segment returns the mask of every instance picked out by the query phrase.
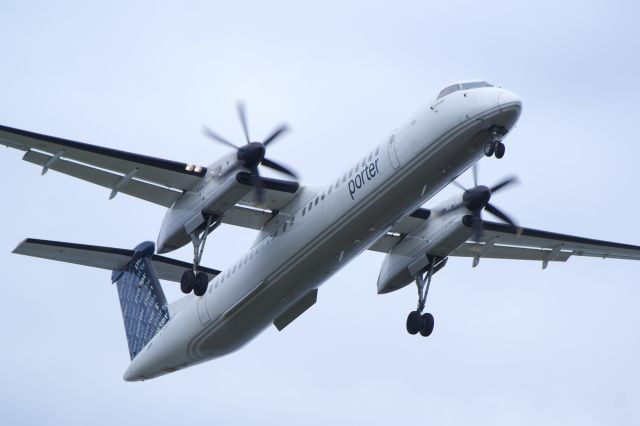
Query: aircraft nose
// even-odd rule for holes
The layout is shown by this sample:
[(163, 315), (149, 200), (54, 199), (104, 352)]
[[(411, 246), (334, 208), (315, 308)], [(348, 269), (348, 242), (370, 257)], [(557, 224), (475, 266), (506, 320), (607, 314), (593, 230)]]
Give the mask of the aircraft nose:
[(497, 106), (501, 106), (510, 104), (514, 104), (520, 107), (522, 105), (520, 97), (516, 94), (510, 91), (506, 90), (501, 90), (497, 96), (496, 101)]

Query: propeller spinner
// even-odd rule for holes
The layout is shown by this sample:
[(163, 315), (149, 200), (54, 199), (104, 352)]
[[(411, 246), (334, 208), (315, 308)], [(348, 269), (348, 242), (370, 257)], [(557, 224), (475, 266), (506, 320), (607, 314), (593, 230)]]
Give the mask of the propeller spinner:
[(288, 130), (288, 126), (282, 125), (276, 128), (263, 142), (251, 141), (249, 134), (245, 109), (243, 103), (238, 103), (237, 110), (245, 138), (246, 145), (238, 146), (219, 135), (206, 126), (203, 129), (203, 133), (215, 141), (232, 148), (236, 149), (236, 163), (226, 171), (225, 176), (242, 167), (250, 171), (252, 184), (255, 188), (257, 201), (262, 203), (264, 196), (264, 183), (257, 167), (261, 165), (285, 174), (297, 179), (297, 175), (288, 168), (272, 160), (265, 157), (267, 147)]
[(475, 163), (473, 168), (474, 188), (467, 189), (456, 181), (452, 182), (464, 191), (462, 203), (455, 208), (465, 207), (472, 212), (472, 220), (475, 241), (479, 242), (482, 238), (483, 224), (481, 213), (484, 210), (510, 225), (516, 232), (520, 229), (513, 220), (505, 213), (494, 205), (490, 203), (491, 196), (498, 191), (518, 181), (517, 177), (509, 177), (490, 187), (482, 185), (478, 185), (478, 169)]

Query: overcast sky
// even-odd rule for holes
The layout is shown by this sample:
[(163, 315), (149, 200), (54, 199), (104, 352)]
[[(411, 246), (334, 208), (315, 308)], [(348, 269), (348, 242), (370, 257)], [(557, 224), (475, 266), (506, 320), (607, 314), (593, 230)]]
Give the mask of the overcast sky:
[[(479, 77), (519, 93), (525, 106), (517, 127), (508, 138), (506, 158), (480, 161), (481, 182), (488, 185), (509, 174), (517, 174), (523, 183), (491, 200), (529, 227), (640, 245), (638, 145), (640, 28), (636, 1), (560, 1), (514, 2), (441, 1), (281, 2), (148, 1), (70, 2), (3, 1), (0, 6), (0, 124), (167, 159), (206, 164), (228, 151), (201, 136), (204, 122), (230, 139), (242, 139), (234, 108), (240, 98), (247, 102), (251, 131), (258, 139), (284, 120), (295, 130), (270, 149), (270, 156), (299, 170), (304, 185), (329, 182), (448, 84), (459, 79)], [(484, 260), (473, 270), (469, 259), (453, 259), (434, 279), (427, 309), (435, 315), (435, 331), (429, 339), (407, 335), (403, 322), (417, 300), (413, 285), (390, 295), (376, 295), (376, 279), (384, 255), (366, 252), (321, 287), (317, 304), (281, 333), (272, 326), (239, 352), (153, 381), (131, 384), (121, 380), (129, 360), (117, 294), (108, 272), (9, 254), (24, 237), (32, 237), (127, 248), (156, 238), (164, 209), (121, 194), (108, 202), (108, 190), (52, 172), (41, 178), (39, 168), (22, 161), (20, 151), (1, 149), (0, 162), (3, 196), (0, 247), (2, 276), (0, 414), (1, 424), (302, 424), (321, 425), (352, 422), (371, 424), (578, 425), (624, 425), (640, 423), (640, 310), (640, 263), (576, 258), (542, 271), (539, 263)], [(255, 234), (225, 225), (209, 238), (203, 264), (223, 270), (248, 248)], [(176, 285), (164, 283), (169, 300), (180, 296)], [(189, 246), (171, 255), (189, 261)], [(449, 187), (438, 200), (459, 190)]]

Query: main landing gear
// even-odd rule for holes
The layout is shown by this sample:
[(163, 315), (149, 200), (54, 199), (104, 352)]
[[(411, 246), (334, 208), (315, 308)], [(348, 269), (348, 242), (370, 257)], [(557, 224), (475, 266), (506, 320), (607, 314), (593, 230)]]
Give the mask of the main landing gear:
[(494, 132), (491, 139), (486, 142), (484, 146), (484, 152), (485, 156), (490, 157), (495, 155), (496, 158), (499, 159), (503, 158), (505, 154), (506, 148), (503, 142), (501, 142), (502, 137), (498, 132)]
[(418, 291), (418, 301), (417, 310), (410, 312), (407, 318), (406, 324), (407, 332), (413, 335), (419, 333), (425, 337), (431, 335), (434, 327), (434, 318), (432, 314), (428, 313), (423, 313), (425, 306), (429, 288), (436, 264), (436, 258), (433, 256), (428, 256), (429, 261), (426, 280), (423, 273), (416, 274), (415, 278)]
[(190, 235), (194, 249), (194, 254), (193, 269), (185, 270), (181, 278), (181, 289), (183, 293), (187, 294), (193, 291), (196, 296), (203, 296), (207, 291), (209, 279), (207, 274), (198, 270), (208, 234), (219, 225), (219, 222), (214, 223), (214, 217), (208, 215), (206, 225), (200, 236), (197, 230), (193, 231)]

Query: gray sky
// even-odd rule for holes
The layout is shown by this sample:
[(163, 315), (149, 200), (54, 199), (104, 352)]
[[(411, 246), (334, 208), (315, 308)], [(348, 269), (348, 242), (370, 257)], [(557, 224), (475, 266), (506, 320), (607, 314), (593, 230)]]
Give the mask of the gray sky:
[[(90, 2), (4, 1), (1, 6), (0, 124), (170, 159), (207, 164), (227, 151), (200, 135), (203, 122), (236, 141), (242, 136), (233, 108), (237, 99), (247, 100), (252, 134), (259, 137), (284, 120), (295, 130), (271, 149), (270, 156), (297, 169), (307, 184), (328, 182), (449, 83), (458, 79), (480, 77), (519, 93), (524, 102), (523, 116), (508, 140), (505, 160), (481, 160), (481, 183), (491, 184), (507, 174), (517, 174), (523, 183), (492, 200), (526, 226), (640, 245), (640, 230), (635, 217), (640, 206), (633, 182), (639, 181), (637, 132), (640, 35), (637, 3), (629, 1), (448, 2), (373, 1), (351, 2), (180, 2)], [(473, 271), (470, 260), (454, 259), (435, 277), (427, 307), (436, 317), (436, 329), (428, 340), (405, 333), (404, 320), (417, 301), (414, 287), (378, 297), (375, 284), (383, 255), (367, 252), (322, 286), (317, 304), (280, 334), (272, 326), (238, 353), (150, 382), (131, 384), (121, 380), (129, 361), (117, 295), (107, 272), (9, 254), (25, 236), (128, 248), (144, 240), (155, 240), (164, 210), (122, 194), (108, 202), (109, 191), (53, 172), (41, 178), (39, 169), (20, 160), (20, 152), (2, 149), (0, 177), (4, 182), (0, 248), (4, 306), (0, 311), (3, 371), (0, 387), (0, 424), (102, 424), (177, 423), (246, 424), (409, 423), (500, 425), (620, 425), (640, 422), (639, 264), (631, 262), (576, 258), (541, 271), (541, 264), (485, 260)], [(223, 270), (247, 249), (255, 234), (238, 228), (221, 227), (209, 241), (203, 264)], [(174, 284), (163, 286), (170, 300), (180, 295)], [(171, 255), (189, 261), (189, 247)]]

